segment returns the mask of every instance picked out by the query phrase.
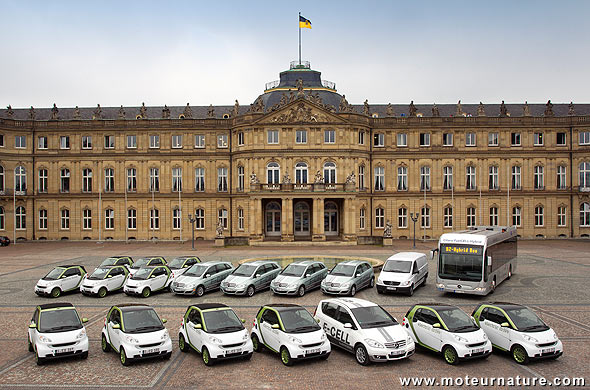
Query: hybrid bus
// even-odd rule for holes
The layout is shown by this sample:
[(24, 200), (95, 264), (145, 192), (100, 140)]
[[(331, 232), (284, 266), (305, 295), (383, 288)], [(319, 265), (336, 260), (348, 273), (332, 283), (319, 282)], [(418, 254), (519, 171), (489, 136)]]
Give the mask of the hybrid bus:
[(498, 284), (511, 277), (516, 268), (517, 246), (517, 232), (514, 226), (507, 227), (493, 226), (479, 226), (466, 230), (444, 234), (440, 237), (438, 247), (431, 252), (431, 257), (437, 261), (436, 287), (439, 291), (468, 294), (485, 295), (494, 291)]

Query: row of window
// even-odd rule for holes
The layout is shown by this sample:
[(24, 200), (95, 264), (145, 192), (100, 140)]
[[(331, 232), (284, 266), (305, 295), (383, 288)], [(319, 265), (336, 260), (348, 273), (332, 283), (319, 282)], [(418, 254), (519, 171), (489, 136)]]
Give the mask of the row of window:
[[(545, 168), (541, 165), (536, 165), (533, 170), (533, 186), (535, 190), (541, 190), (545, 188)], [(323, 166), (323, 173), (324, 183), (331, 184), (337, 183), (337, 175), (336, 164), (332, 162), (326, 162)], [(281, 179), (280, 172), (280, 165), (274, 161), (267, 165), (267, 184), (279, 184)], [(590, 162), (582, 162), (579, 166), (579, 184), (581, 188), (590, 188)], [(308, 184), (308, 164), (300, 162), (295, 164), (295, 184)], [(408, 167), (400, 165), (397, 169), (397, 191), (408, 191)], [(420, 191), (431, 191), (431, 168), (427, 166), (420, 166)], [(522, 189), (522, 166), (515, 165), (511, 167), (511, 182), (510, 187), (513, 191)], [(377, 165), (374, 169), (374, 191), (385, 191), (385, 168)], [(217, 192), (228, 192), (228, 169), (220, 166), (217, 170)], [(26, 171), (24, 167), (18, 165), (15, 169), (15, 191), (26, 191)], [(499, 166), (491, 165), (488, 169), (488, 190), (499, 190)], [(137, 192), (137, 168), (126, 168), (126, 192)], [(105, 168), (104, 174), (104, 192), (115, 192), (115, 168)], [(182, 192), (183, 173), (181, 167), (172, 167), (172, 192)], [(93, 170), (85, 167), (82, 171), (82, 192), (93, 192)], [(466, 166), (466, 190), (477, 190), (476, 166)], [(160, 192), (160, 173), (159, 168), (150, 168), (149, 192)], [(198, 166), (195, 170), (195, 192), (205, 192), (205, 168)], [(450, 190), (454, 188), (453, 166), (444, 166), (443, 171), (443, 190)], [(63, 167), (60, 171), (60, 192), (65, 193), (70, 192), (70, 169)], [(38, 192), (45, 193), (48, 189), (48, 170), (42, 167), (38, 172)], [(567, 189), (567, 166), (557, 166), (557, 189)], [(245, 175), (243, 165), (237, 168), (238, 190), (243, 190)], [(358, 172), (359, 182), (359, 188), (365, 189), (365, 166), (361, 165)], [(4, 191), (5, 179), (5, 169), (0, 165), (0, 191)]]
[[(280, 129), (267, 130), (267, 144), (280, 144)], [(295, 131), (295, 144), (307, 144), (308, 140), (307, 130), (301, 129)], [(477, 147), (477, 133), (468, 131), (465, 135), (465, 147)], [(324, 144), (336, 144), (336, 131), (332, 129), (325, 129), (324, 134)], [(385, 147), (385, 133), (377, 132), (373, 134), (373, 147)], [(431, 133), (422, 131), (419, 135), (419, 146), (424, 147), (431, 146)], [(408, 147), (408, 133), (396, 133), (396, 147)], [(533, 146), (545, 146), (545, 133), (536, 131), (533, 135)], [(160, 134), (149, 134), (149, 149), (160, 149)], [(171, 147), (179, 149), (184, 147), (182, 134), (171, 135)], [(103, 149), (115, 149), (115, 135), (104, 135)], [(442, 133), (442, 146), (454, 146), (454, 133)], [(91, 135), (82, 136), (81, 148), (85, 150), (93, 149), (93, 141)], [(488, 132), (488, 146), (499, 146), (499, 132)], [(522, 146), (520, 132), (510, 132), (510, 146)], [(126, 149), (137, 149), (137, 135), (126, 135)], [(194, 138), (194, 148), (205, 148), (205, 134), (196, 134)], [(217, 138), (217, 148), (228, 148), (228, 134), (219, 134)], [(579, 132), (579, 145), (590, 145), (590, 131)], [(566, 146), (567, 135), (565, 132), (557, 132), (555, 142), (559, 146)], [(18, 134), (15, 138), (15, 148), (26, 148), (26, 136)], [(70, 136), (60, 136), (59, 148), (64, 150), (70, 149)], [(48, 136), (38, 136), (38, 149), (48, 149)], [(365, 144), (366, 131), (360, 130), (358, 134), (358, 142), (361, 146)], [(237, 132), (238, 147), (245, 144), (244, 132)], [(4, 147), (4, 136), (0, 134), (0, 147)]]

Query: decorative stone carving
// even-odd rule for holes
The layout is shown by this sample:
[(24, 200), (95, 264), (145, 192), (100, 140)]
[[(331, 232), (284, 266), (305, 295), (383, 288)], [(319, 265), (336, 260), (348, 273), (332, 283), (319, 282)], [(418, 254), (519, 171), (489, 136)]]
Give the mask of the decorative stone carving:
[(302, 79), (298, 79), (296, 82), (297, 94), (297, 98), (304, 98), (304, 94), (303, 81)]
[(30, 120), (34, 120), (36, 116), (36, 114), (35, 110), (33, 106), (31, 106), (29, 110), (29, 118)]
[(102, 107), (101, 109), (100, 104), (97, 104), (97, 108), (94, 110), (93, 117), (94, 120), (97, 120), (102, 118)]
[(530, 108), (528, 104), (528, 101), (525, 101), (525, 105), (523, 107), (523, 116), (528, 117), (532, 116), (531, 115)]
[(287, 173), (283, 176), (282, 183), (285, 184), (292, 184), (292, 181), (288, 173)]
[(286, 93), (283, 92), (281, 96), (281, 98), (279, 104), (281, 106), (286, 105), (288, 103), (288, 99)]
[(234, 107), (232, 111), (232, 117), (237, 117), (239, 114), (239, 103), (237, 99), (235, 101)]
[(78, 106), (75, 106), (74, 111), (73, 119), (81, 119), (81, 115), (80, 110)]
[(223, 231), (224, 229), (223, 224), (221, 220), (219, 220), (216, 229), (216, 238), (224, 238)]
[(263, 113), (264, 111), (264, 103), (262, 99), (262, 96), (259, 96), (255, 101), (254, 103), (250, 105), (250, 107), (249, 112), (256, 113)]
[(8, 105), (7, 107), (6, 114), (8, 118), (12, 118), (14, 114), (14, 110), (12, 109), (11, 105)]
[(123, 105), (121, 105), (118, 111), (118, 119), (125, 119), (126, 114)]
[(432, 116), (435, 117), (440, 117), (440, 114), (438, 106), (434, 102), (432, 109)]
[(346, 179), (345, 184), (356, 185), (356, 177), (354, 172), (350, 172), (352, 173), (348, 175)]
[(145, 103), (142, 102), (142, 106), (140, 108), (139, 113), (140, 119), (147, 119), (147, 108), (145, 107)]
[(314, 183), (316, 184), (320, 184), (324, 183), (324, 178), (322, 176), (321, 172), (318, 170), (315, 175), (314, 178)]
[(391, 117), (395, 116), (395, 113), (393, 107), (391, 103), (388, 103), (387, 107), (386, 108), (386, 115), (387, 117)]
[(323, 105), (323, 102), (320, 96), (319, 92), (316, 92), (313, 97), (313, 101), (314, 103), (319, 105)]
[(392, 225), (388, 219), (387, 221), (384, 229), (383, 236), (385, 238), (392, 238)]
[(416, 117), (417, 113), (417, 109), (414, 104), (412, 100), (409, 106), (409, 116), (412, 117)]
[(363, 110), (364, 115), (369, 116), (370, 116), (370, 107), (368, 103), (368, 99), (367, 98), (364, 102), (364, 112)]
[(340, 100), (339, 107), (339, 112), (345, 112), (348, 110), (349, 104), (345, 97), (345, 95), (343, 94)]
[(508, 111), (504, 101), (501, 102), (500, 111), (500, 117), (507, 117), (508, 115)]
[(208, 106), (207, 117), (210, 118), (215, 118), (215, 112), (214, 108), (211, 103), (209, 107)]
[(486, 116), (484, 104), (480, 101), (480, 102), (477, 109), (477, 116), (480, 117), (480, 116), (482, 117)]
[(250, 184), (259, 184), (260, 182), (253, 170), (250, 176)]
[(456, 109), (455, 116), (464, 116), (464, 113), (462, 109), (461, 100), (459, 100), (456, 106)]
[(170, 109), (169, 109), (166, 104), (162, 110), (162, 119), (170, 119)]
[(58, 120), (59, 118), (59, 110), (54, 102), (53, 107), (51, 110), (51, 115), (50, 119), (53, 120)]
[(554, 116), (553, 109), (553, 105), (549, 99), (547, 103), (546, 102), (546, 107), (544, 112), (544, 116), (547, 117), (552, 117)]
[(192, 110), (189, 104), (188, 102), (185, 107), (183, 113), (184, 117), (188, 119), (188, 118), (192, 118)]
[(574, 107), (573, 102), (570, 102), (568, 106), (568, 116), (575, 116), (575, 111)]

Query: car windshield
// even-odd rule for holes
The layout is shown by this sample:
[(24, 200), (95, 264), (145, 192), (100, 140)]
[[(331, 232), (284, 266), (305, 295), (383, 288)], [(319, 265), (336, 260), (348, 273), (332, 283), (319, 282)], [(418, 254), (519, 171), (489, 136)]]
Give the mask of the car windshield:
[(124, 328), (126, 333), (141, 333), (160, 330), (164, 329), (162, 322), (156, 312), (151, 308), (149, 309), (143, 309), (123, 311), (123, 320)]
[(518, 330), (527, 332), (544, 331), (550, 329), (534, 312), (529, 309), (525, 307), (515, 307), (511, 308), (504, 309)]
[(110, 257), (106, 259), (101, 263), (101, 265), (106, 266), (111, 265), (115, 265), (118, 260), (118, 258), (114, 258)]
[(302, 308), (296, 308), (296, 309), (280, 311), (281, 320), (286, 333), (305, 333), (317, 331), (321, 328), (308, 311)]
[(64, 272), (65, 268), (58, 267), (49, 272), (49, 273), (42, 278), (45, 280), (55, 280), (59, 279), (60, 275)]
[(245, 328), (232, 309), (225, 309), (226, 310), (203, 311), (203, 316), (207, 332), (212, 333), (228, 333), (242, 330)]
[(411, 270), (412, 266), (412, 262), (410, 261), (391, 260), (387, 260), (382, 270), (382, 271), (386, 272), (403, 273), (409, 273)]
[(232, 275), (239, 276), (243, 276), (248, 277), (252, 276), (252, 275), (258, 267), (254, 265), (251, 265), (243, 264), (239, 266), (232, 272)]
[(148, 279), (153, 269), (151, 268), (142, 268), (133, 275), (132, 279), (144, 280)]
[(186, 276), (201, 277), (206, 270), (208, 269), (208, 265), (195, 264), (186, 271), (182, 276)]
[(132, 268), (137, 269), (141, 268), (143, 266), (147, 265), (151, 259), (152, 258), (149, 257), (145, 258), (140, 258), (136, 261), (134, 263), (132, 267)]
[(104, 267), (98, 267), (88, 278), (88, 279), (93, 280), (100, 280), (104, 279), (110, 270), (110, 268)]
[(338, 264), (330, 271), (330, 275), (337, 276), (346, 276), (350, 277), (353, 276), (356, 267), (351, 265)]
[(174, 269), (178, 269), (182, 268), (186, 260), (186, 258), (175, 258), (169, 263), (168, 264), (169, 268)]
[(81, 329), (83, 326), (75, 309), (71, 308), (72, 309), (46, 310), (42, 310), (40, 314), (39, 332), (44, 333), (48, 333), (69, 331), (79, 329)]
[(475, 331), (479, 329), (472, 318), (460, 309), (456, 308), (447, 308), (445, 309), (437, 309), (437, 312), (446, 326), (450, 332), (470, 332)]
[(392, 316), (381, 307), (379, 306), (369, 306), (367, 307), (363, 307), (351, 309), (354, 316), (362, 329), (393, 326), (399, 324), (393, 316)]
[(438, 278), (462, 281), (472, 281), (474, 282), (481, 281), (483, 277), (483, 255), (484, 251), (482, 246), (466, 245), (452, 245), (441, 245), (438, 268)]
[(300, 277), (302, 276), (307, 267), (303, 265), (291, 264), (289, 264), (286, 268), (282, 270), (280, 274), (285, 276), (289, 276)]

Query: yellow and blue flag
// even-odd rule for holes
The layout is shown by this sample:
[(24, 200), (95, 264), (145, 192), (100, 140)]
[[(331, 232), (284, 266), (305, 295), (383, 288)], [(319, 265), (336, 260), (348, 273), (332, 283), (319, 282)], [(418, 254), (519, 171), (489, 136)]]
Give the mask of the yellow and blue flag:
[(299, 15), (299, 27), (302, 28), (307, 28), (311, 29), (312, 28), (311, 23), (311, 21)]

